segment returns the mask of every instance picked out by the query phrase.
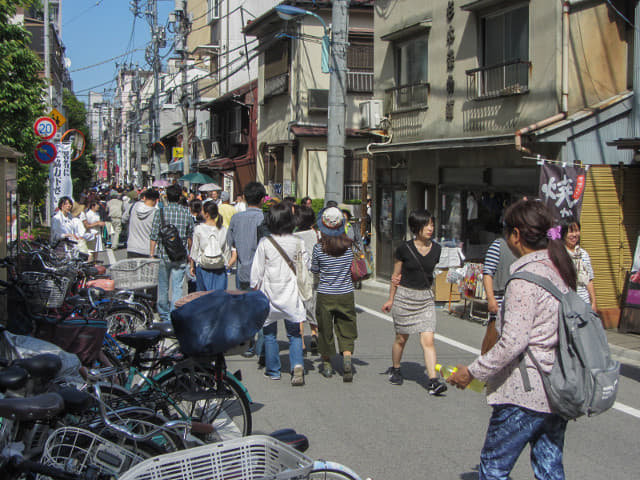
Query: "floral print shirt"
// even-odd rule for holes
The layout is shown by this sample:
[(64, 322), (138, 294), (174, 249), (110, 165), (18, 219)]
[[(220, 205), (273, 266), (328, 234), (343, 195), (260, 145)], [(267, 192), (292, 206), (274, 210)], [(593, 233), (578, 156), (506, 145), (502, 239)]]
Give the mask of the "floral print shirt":
[[(487, 402), (491, 405), (510, 404), (545, 413), (551, 412), (541, 378), (535, 366), (524, 353), (527, 345), (545, 372), (550, 372), (556, 358), (559, 303), (552, 295), (542, 288), (524, 280), (516, 279), (509, 283), (505, 293), (504, 306), (504, 318), (498, 317), (496, 327), (501, 335), (495, 346), (489, 351), (474, 361), (468, 368), (474, 377), (487, 382)], [(564, 293), (568, 288), (553, 265), (546, 250), (539, 250), (523, 256), (514, 262), (511, 267), (511, 274), (520, 271), (526, 271), (548, 278)], [(525, 391), (519, 367), (521, 353), (525, 355), (528, 374), (532, 388), (529, 392)]]

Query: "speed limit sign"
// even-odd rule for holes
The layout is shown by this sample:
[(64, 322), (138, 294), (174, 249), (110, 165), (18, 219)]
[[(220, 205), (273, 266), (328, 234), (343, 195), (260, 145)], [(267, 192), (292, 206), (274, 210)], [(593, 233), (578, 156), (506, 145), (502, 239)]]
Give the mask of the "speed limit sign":
[(57, 125), (54, 120), (48, 117), (39, 117), (34, 124), (34, 130), (36, 135), (41, 138), (45, 140), (50, 139), (56, 135), (57, 131)]

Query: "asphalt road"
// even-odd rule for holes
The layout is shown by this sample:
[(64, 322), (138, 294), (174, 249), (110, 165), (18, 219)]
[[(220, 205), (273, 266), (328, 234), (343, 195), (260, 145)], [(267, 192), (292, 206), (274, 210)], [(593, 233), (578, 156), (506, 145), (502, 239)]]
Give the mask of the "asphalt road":
[[(417, 337), (410, 338), (403, 358), (402, 369), (406, 380), (402, 386), (391, 386), (383, 373), (390, 365), (390, 350), (394, 335), (390, 317), (381, 313), (379, 309), (389, 293), (381, 284), (371, 283), (356, 293), (359, 335), (354, 355), (355, 374), (353, 384), (344, 384), (339, 374), (327, 380), (318, 373), (318, 357), (305, 357), (306, 383), (304, 387), (291, 387), (286, 373), (279, 382), (265, 379), (255, 360), (234, 356), (228, 358), (229, 369), (233, 371), (239, 368), (252, 399), (254, 433), (266, 433), (283, 428), (293, 428), (309, 437), (308, 456), (340, 462), (351, 467), (364, 478), (381, 479), (408, 479), (471, 480), (477, 478), (477, 467), (490, 412), (483, 394), (451, 389), (441, 398), (427, 395), (422, 353)], [(596, 480), (634, 480), (640, 477), (640, 365), (623, 364), (618, 400), (615, 408), (598, 417), (581, 419), (568, 425), (565, 444), (564, 463), (567, 479)], [(477, 355), (484, 328), (476, 323), (458, 318), (439, 307), (436, 343), (439, 364), (469, 363)], [(533, 478), (526, 448), (511, 475), (512, 480)], [(279, 333), (283, 373), (288, 371), (287, 341), (281, 324)], [(124, 258), (124, 250), (118, 250), (117, 259)], [(341, 363), (336, 357), (334, 364), (338, 371)]]
[[(410, 338), (401, 364), (405, 379), (403, 386), (392, 386), (383, 373), (390, 365), (390, 350), (394, 335), (390, 318), (378, 312), (387, 295), (386, 289), (366, 287), (356, 294), (356, 302), (361, 308), (358, 318), (359, 336), (354, 355), (355, 375), (353, 384), (344, 384), (339, 374), (328, 380), (318, 374), (318, 357), (306, 357), (306, 386), (292, 388), (287, 374), (279, 382), (264, 378), (254, 359), (229, 358), (230, 369), (241, 368), (244, 382), (253, 398), (254, 433), (266, 433), (289, 426), (308, 436), (311, 446), (307, 453), (311, 457), (332, 460), (350, 466), (364, 478), (381, 479), (476, 479), (478, 461), (490, 412), (483, 394), (451, 389), (441, 398), (427, 395), (421, 348), (417, 338)], [(636, 479), (640, 476), (640, 456), (638, 450), (640, 435), (640, 368), (625, 364), (618, 399), (623, 406), (597, 417), (571, 422), (567, 430), (564, 462), (567, 479), (600, 480), (608, 478), (617, 480)], [(474, 359), (485, 328), (480, 325), (451, 315), (442, 307), (438, 310), (437, 349), (439, 362), (445, 364), (465, 363)], [(528, 451), (524, 450), (512, 474), (512, 480), (533, 478)], [(288, 361), (287, 340), (280, 330), (283, 372), (287, 371)], [(341, 365), (337, 357), (334, 361), (336, 369)]]

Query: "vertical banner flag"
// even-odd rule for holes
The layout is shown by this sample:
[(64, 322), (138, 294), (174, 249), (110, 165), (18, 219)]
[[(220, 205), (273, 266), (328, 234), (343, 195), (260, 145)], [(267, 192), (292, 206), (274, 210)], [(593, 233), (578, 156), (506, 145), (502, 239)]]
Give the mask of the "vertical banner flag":
[(52, 217), (57, 207), (59, 199), (64, 196), (72, 197), (73, 191), (70, 167), (71, 169), (71, 143), (60, 143), (56, 144), (57, 150), (57, 156), (53, 163), (50, 164), (50, 188), (51, 210)]
[(551, 211), (557, 221), (572, 216), (579, 220), (581, 210), (586, 178), (586, 169), (582, 167), (558, 165), (545, 162), (541, 167), (539, 196)]

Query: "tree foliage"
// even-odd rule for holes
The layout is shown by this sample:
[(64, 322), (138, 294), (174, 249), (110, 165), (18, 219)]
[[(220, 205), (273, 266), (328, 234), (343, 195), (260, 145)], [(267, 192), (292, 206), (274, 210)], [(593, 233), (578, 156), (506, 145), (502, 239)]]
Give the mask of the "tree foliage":
[(67, 120), (68, 129), (76, 129), (82, 132), (85, 138), (86, 144), (83, 155), (77, 160), (71, 162), (71, 173), (73, 184), (74, 197), (77, 196), (81, 191), (90, 187), (95, 167), (94, 163), (90, 160), (93, 152), (93, 146), (91, 142), (89, 128), (87, 124), (87, 113), (84, 103), (78, 100), (73, 93), (65, 89), (63, 95), (63, 103)]
[(38, 201), (45, 198), (48, 169), (34, 160), (33, 153), (37, 140), (33, 127), (34, 122), (44, 111), (45, 82), (38, 75), (43, 69), (41, 60), (30, 48), (30, 36), (23, 26), (9, 23), (15, 12), (17, 6), (25, 3), (15, 0), (1, 0), (0, 5), (0, 144), (8, 145), (26, 155), (19, 160), (18, 177), (18, 188), (22, 199)]

